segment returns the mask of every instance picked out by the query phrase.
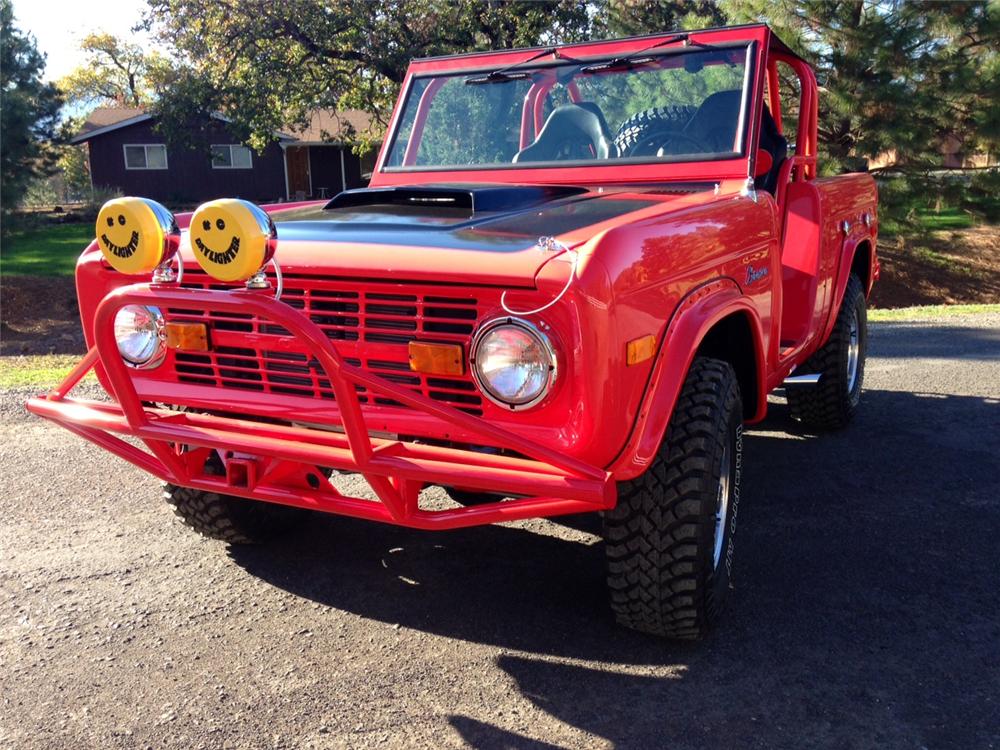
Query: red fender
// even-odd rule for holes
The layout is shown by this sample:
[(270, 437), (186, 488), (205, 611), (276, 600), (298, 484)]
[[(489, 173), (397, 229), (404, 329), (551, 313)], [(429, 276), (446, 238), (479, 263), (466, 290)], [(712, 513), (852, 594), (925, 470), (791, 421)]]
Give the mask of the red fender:
[(865, 290), (866, 297), (869, 293), (876, 277), (875, 240), (874, 232), (859, 221), (856, 229), (844, 240), (838, 267), (838, 274), (835, 288), (833, 305), (830, 307), (826, 324), (822, 336), (819, 340), (825, 343), (831, 334), (844, 297), (858, 246), (865, 242), (869, 243), (872, 248), (869, 260), (868, 286)]
[(756, 310), (732, 279), (722, 278), (707, 283), (691, 291), (676, 308), (667, 326), (631, 436), (610, 469), (617, 480), (630, 479), (640, 475), (650, 466), (660, 446), (685, 378), (700, 344), (708, 332), (717, 322), (737, 311), (748, 316), (753, 337), (757, 372), (757, 411), (750, 421), (761, 420), (766, 412), (767, 399), (764, 350), (761, 323)]

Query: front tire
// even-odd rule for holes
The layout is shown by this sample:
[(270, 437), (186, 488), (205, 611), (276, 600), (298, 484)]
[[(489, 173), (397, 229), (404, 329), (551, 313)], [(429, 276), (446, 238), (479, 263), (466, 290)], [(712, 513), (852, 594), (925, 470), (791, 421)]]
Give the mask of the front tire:
[[(235, 545), (252, 545), (265, 543), (289, 531), (302, 523), (309, 512), (303, 509), (248, 499), (164, 483), (163, 488), (163, 497), (184, 524), (206, 537)], [(224, 469), (218, 457), (212, 456), (205, 465), (209, 474), (224, 475)]]
[(618, 506), (604, 514), (604, 533), (611, 606), (619, 623), (629, 628), (669, 638), (691, 640), (703, 638), (722, 612), (732, 576), (733, 537), (737, 520), (742, 464), (742, 406), (737, 378), (732, 367), (724, 361), (700, 357), (692, 363), (659, 452), (650, 468), (640, 477), (620, 484)]
[(792, 417), (813, 428), (828, 430), (843, 428), (851, 421), (859, 405), (863, 381), (867, 346), (867, 311), (863, 286), (859, 278), (852, 274), (848, 281), (842, 304), (829, 339), (800, 369), (805, 373), (816, 373), (821, 376), (817, 384), (805, 386), (792, 385), (786, 386), (786, 395)]
[(251, 545), (265, 543), (288, 531), (299, 524), (308, 511), (297, 508), (247, 499), (165, 483), (163, 487), (164, 498), (184, 524), (206, 537), (223, 541), (233, 545)]

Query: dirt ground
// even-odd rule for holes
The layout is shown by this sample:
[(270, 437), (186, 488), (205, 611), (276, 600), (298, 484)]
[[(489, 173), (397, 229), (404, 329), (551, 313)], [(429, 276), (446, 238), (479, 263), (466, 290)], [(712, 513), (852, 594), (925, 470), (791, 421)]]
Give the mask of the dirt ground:
[(74, 354), (85, 352), (85, 345), (81, 328), (74, 277), (2, 276), (0, 280), (0, 355), (35, 354)]
[(1000, 748), (1000, 605), (996, 558), (1000, 522), (1000, 314), (874, 326), (861, 413), (850, 429), (824, 436), (807, 435), (788, 419), (785, 403), (777, 398), (767, 421), (748, 432), (733, 595), (718, 631), (704, 644), (677, 646), (616, 628), (607, 610), (598, 519), (591, 517), (521, 523), (434, 534), (317, 514), (301, 534), (262, 548), (232, 548), (199, 538), (172, 518), (154, 480), (87, 443), (22, 411), (22, 391), (0, 395), (0, 747), (25, 749), (474, 747), (479, 748)]
[(928, 238), (916, 239), (888, 238), (880, 242), (878, 250), (882, 265), (881, 278), (873, 291), (871, 305), (880, 308), (897, 308), (924, 305), (1000, 302), (1000, 226), (987, 226), (953, 232), (937, 232)]

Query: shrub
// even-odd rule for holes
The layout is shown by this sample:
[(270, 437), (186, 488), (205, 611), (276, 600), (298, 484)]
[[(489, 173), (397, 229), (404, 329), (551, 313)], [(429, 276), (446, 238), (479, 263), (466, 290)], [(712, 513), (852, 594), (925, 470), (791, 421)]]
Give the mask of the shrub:
[(107, 186), (95, 186), (87, 201), (79, 210), (79, 219), (87, 221), (96, 221), (97, 215), (102, 205), (106, 202), (115, 198), (122, 197), (123, 193), (119, 189)]
[(964, 208), (980, 216), (990, 223), (1000, 221), (1000, 169), (995, 168), (976, 172), (972, 177), (967, 188), (964, 192), (962, 203)]

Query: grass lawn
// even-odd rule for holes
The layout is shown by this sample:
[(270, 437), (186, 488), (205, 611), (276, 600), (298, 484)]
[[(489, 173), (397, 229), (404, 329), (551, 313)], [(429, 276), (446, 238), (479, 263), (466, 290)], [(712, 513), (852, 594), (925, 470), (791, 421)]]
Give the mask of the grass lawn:
[(869, 309), (867, 313), (868, 320), (872, 322), (909, 321), (932, 318), (989, 313), (1000, 313), (1000, 304), (959, 304), (955, 305), (934, 305), (888, 309)]
[(94, 237), (94, 225), (89, 223), (56, 224), (24, 231), (16, 231), (3, 241), (0, 251), (0, 273), (7, 275), (72, 276), (79, 255)]
[(923, 227), (931, 231), (964, 229), (973, 226), (973, 220), (971, 214), (956, 208), (944, 208), (939, 212), (935, 212), (931, 209), (921, 212), (919, 219)]
[[(52, 387), (59, 384), (82, 358), (82, 355), (37, 355), (0, 357), (0, 388), (35, 387), (42, 389)], [(85, 381), (94, 380), (94, 375), (91, 373), (86, 376)]]
[[(976, 223), (972, 215), (967, 212), (955, 207), (943, 207), (939, 212), (927, 206), (916, 213), (915, 222), (903, 222), (909, 224), (916, 224), (916, 229), (921, 232), (952, 231), (972, 228)], [(915, 227), (905, 227), (898, 222), (887, 217), (881, 217), (880, 222), (880, 234), (889, 237), (904, 233), (902, 230)]]

